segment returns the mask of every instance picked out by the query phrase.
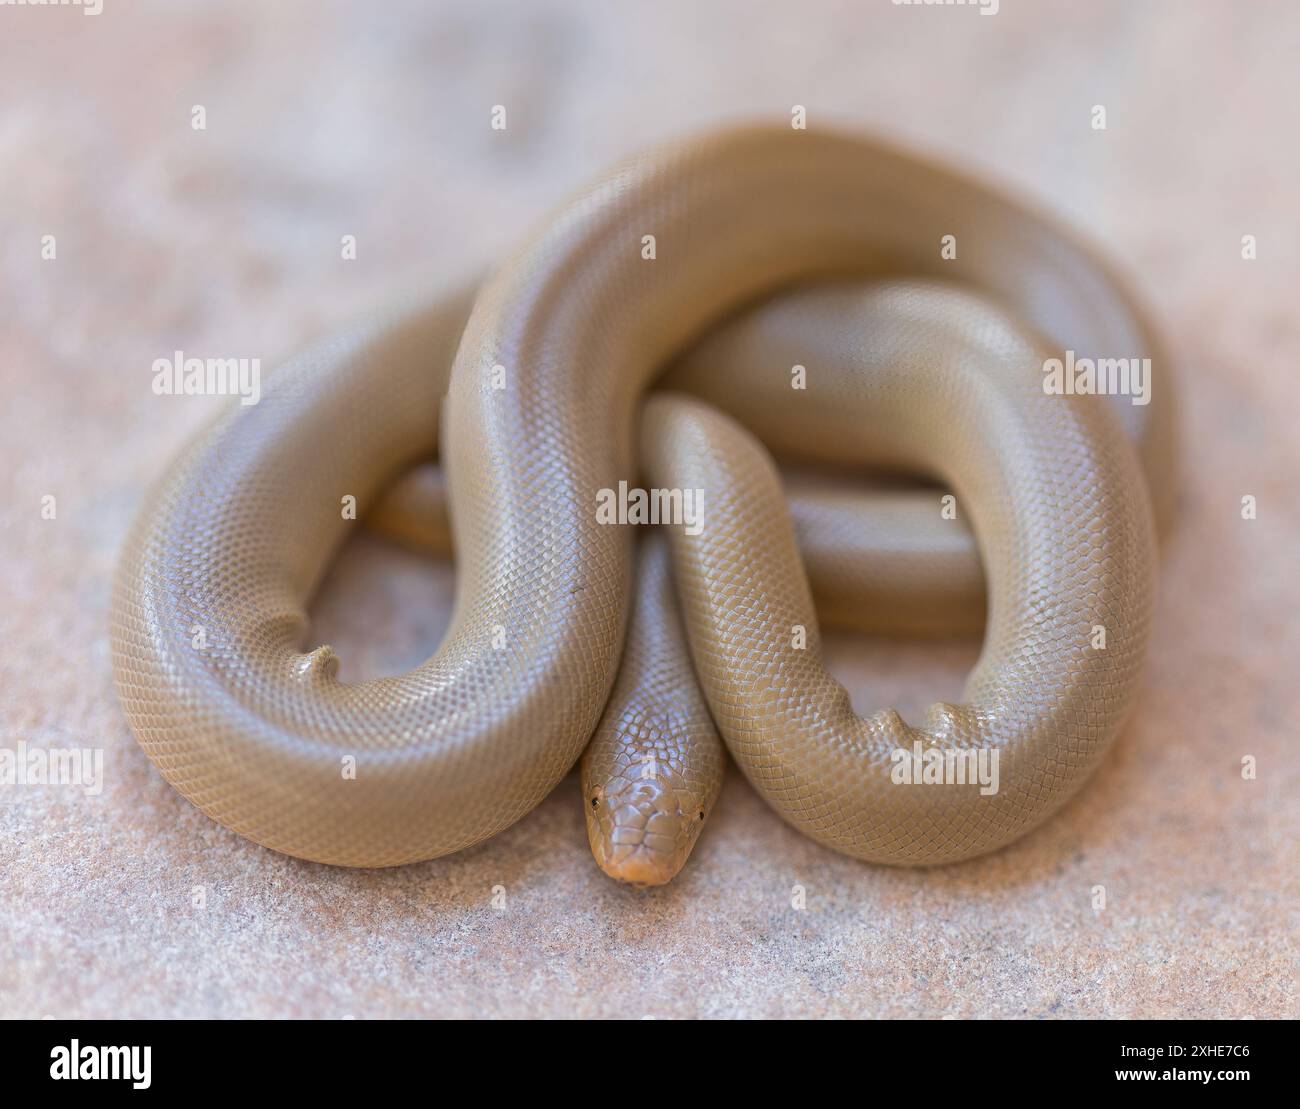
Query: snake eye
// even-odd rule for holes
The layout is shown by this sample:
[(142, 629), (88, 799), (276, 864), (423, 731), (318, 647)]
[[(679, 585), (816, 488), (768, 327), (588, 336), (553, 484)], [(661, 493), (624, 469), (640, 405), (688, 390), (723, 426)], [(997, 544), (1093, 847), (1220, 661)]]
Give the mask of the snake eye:
[(593, 796), (591, 800), (591, 805), (593, 809), (597, 808), (599, 805), (599, 800), (597, 797)]

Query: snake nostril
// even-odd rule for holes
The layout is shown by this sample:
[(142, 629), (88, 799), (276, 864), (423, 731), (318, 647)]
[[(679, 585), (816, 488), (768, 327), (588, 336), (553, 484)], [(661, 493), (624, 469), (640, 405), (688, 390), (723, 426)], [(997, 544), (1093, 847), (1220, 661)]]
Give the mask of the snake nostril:
[(705, 814), (702, 810), (699, 814), (699, 820), (702, 821), (705, 819)]

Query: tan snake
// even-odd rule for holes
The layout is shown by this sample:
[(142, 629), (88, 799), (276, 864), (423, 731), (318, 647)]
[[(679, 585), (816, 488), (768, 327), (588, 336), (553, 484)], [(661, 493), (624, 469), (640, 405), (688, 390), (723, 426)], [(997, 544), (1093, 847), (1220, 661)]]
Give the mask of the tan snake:
[[(1138, 688), (1152, 605), (1155, 530), (1135, 441), (1156, 491), (1168, 490), (1163, 377), (1151, 405), (1043, 392), (1043, 360), (1061, 353), (1162, 359), (1149, 326), (1109, 270), (1050, 222), (993, 192), (891, 147), (833, 134), (753, 127), (704, 137), (637, 157), (565, 206), (476, 292), (453, 292), (328, 339), (277, 370), (256, 407), (233, 406), (164, 476), (143, 511), (121, 562), (111, 613), (118, 692), (138, 741), (168, 780), (214, 819), (261, 844), (304, 858), (358, 867), (401, 864), (457, 851), (505, 829), (541, 801), (584, 751), (583, 797), (594, 854), (608, 873), (640, 885), (667, 881), (683, 864), (717, 795), (726, 747), (764, 798), (798, 829), (839, 851), (874, 862), (921, 864), (960, 860), (1004, 845), (1045, 819), (1079, 787), (1117, 732)], [(458, 571), (454, 621), (436, 655), (406, 676), (345, 685), (328, 646), (305, 652), (306, 603), (351, 523), (339, 506), (353, 496), (365, 513), (407, 466), (438, 451), (445, 466)], [(816, 600), (861, 626), (925, 631), (977, 624), (983, 613), (975, 537), (988, 592), (985, 644), (961, 705), (936, 704), (918, 726), (887, 710), (860, 718), (820, 662)], [(873, 496), (811, 492), (795, 503), (814, 589), (810, 590), (779, 478), (759, 439), (783, 457), (927, 473), (952, 489), (961, 524), (940, 516), (940, 491)], [(597, 493), (636, 481), (659, 490), (702, 490), (702, 528), (667, 527), (671, 573), (660, 541), (643, 544), (638, 588), (633, 591), (633, 527), (597, 523)], [(897, 784), (897, 751), (997, 751), (1001, 786)], [(648, 382), (676, 357), (664, 382), (677, 391), (642, 400)], [(392, 497), (378, 514), (400, 530), (404, 509)], [(791, 388), (795, 365), (806, 368), (806, 388)]]

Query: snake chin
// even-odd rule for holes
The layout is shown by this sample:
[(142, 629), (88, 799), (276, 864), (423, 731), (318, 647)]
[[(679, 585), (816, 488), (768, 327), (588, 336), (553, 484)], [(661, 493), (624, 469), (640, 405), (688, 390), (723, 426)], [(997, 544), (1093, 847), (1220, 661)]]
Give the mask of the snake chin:
[(659, 781), (636, 781), (631, 783), (619, 783), (618, 790), (600, 789), (594, 790), (586, 806), (589, 839), (595, 859), (605, 874), (623, 883), (642, 888), (667, 884), (682, 869), (698, 837), (705, 813), (702, 805)]

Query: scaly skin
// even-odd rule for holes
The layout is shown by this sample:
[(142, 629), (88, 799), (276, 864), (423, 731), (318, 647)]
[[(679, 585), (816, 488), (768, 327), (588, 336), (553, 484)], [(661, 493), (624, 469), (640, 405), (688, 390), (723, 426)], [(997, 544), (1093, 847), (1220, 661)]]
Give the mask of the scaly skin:
[[(631, 529), (601, 526), (593, 514), (598, 492), (644, 472), (655, 485), (707, 490), (703, 534), (668, 529), (695, 675), (729, 751), (776, 810), (807, 834), (848, 854), (883, 862), (943, 863), (997, 848), (1045, 818), (1078, 788), (1116, 733), (1136, 690), (1148, 631), (1153, 557), (1150, 504), (1118, 411), (1162, 490), (1146, 409), (1041, 393), (1041, 359), (1059, 351), (1161, 360), (1148, 326), (1106, 268), (1047, 220), (965, 179), (886, 146), (829, 134), (754, 127), (704, 137), (639, 156), (575, 200), (482, 285), (466, 320), (467, 297), (437, 298), (319, 344), (272, 375), (256, 408), (232, 408), (171, 468), (144, 509), (121, 561), (111, 614), (118, 693), (139, 742), (170, 782), (216, 820), (271, 848), (326, 863), (379, 867), (439, 856), (484, 840), (525, 815), (573, 766), (601, 718), (617, 673), (633, 595)], [(695, 401), (640, 397), (664, 364), (713, 326), (771, 292), (843, 273), (961, 280), (974, 294), (904, 283), (873, 292), (848, 320), (816, 299), (791, 302), (771, 317), (790, 332), (772, 381), (716, 378), (730, 408), (758, 396), (769, 442), (785, 427), (796, 448), (835, 463), (921, 469), (949, 485), (973, 526), (989, 585), (988, 636), (964, 706), (936, 706), (919, 729), (886, 712), (859, 721), (817, 662), (817, 618), (775, 472), (761, 448), (732, 421)], [(456, 612), (445, 642), (428, 662), (401, 677), (344, 686), (329, 647), (304, 644), (307, 601), (350, 524), (339, 503), (354, 497), (363, 515), (396, 473), (440, 450), (448, 473), (459, 574)], [(926, 791), (892, 786), (883, 774), (892, 747), (915, 740), (1002, 752), (1003, 791), (989, 798), (963, 786)], [(816, 361), (817, 341), (847, 324), (841, 360)], [(808, 390), (788, 389), (792, 362), (809, 365)], [(767, 344), (767, 332), (741, 320), (738, 342)], [(942, 259), (937, 245), (946, 234), (960, 242), (958, 261)], [(1096, 625), (1109, 633), (1104, 652), (1087, 646)], [(659, 246), (653, 262), (639, 248), (651, 231)], [(807, 648), (792, 647), (794, 625), (808, 629)]]
[(595, 859), (607, 875), (636, 886), (660, 885), (672, 879), (683, 866), (700, 835), (720, 791), (726, 756), (693, 671), (673, 591), (666, 542), (662, 536), (652, 534), (642, 540), (632, 618), (616, 684), (601, 720), (582, 758), (581, 775), (589, 839)]

